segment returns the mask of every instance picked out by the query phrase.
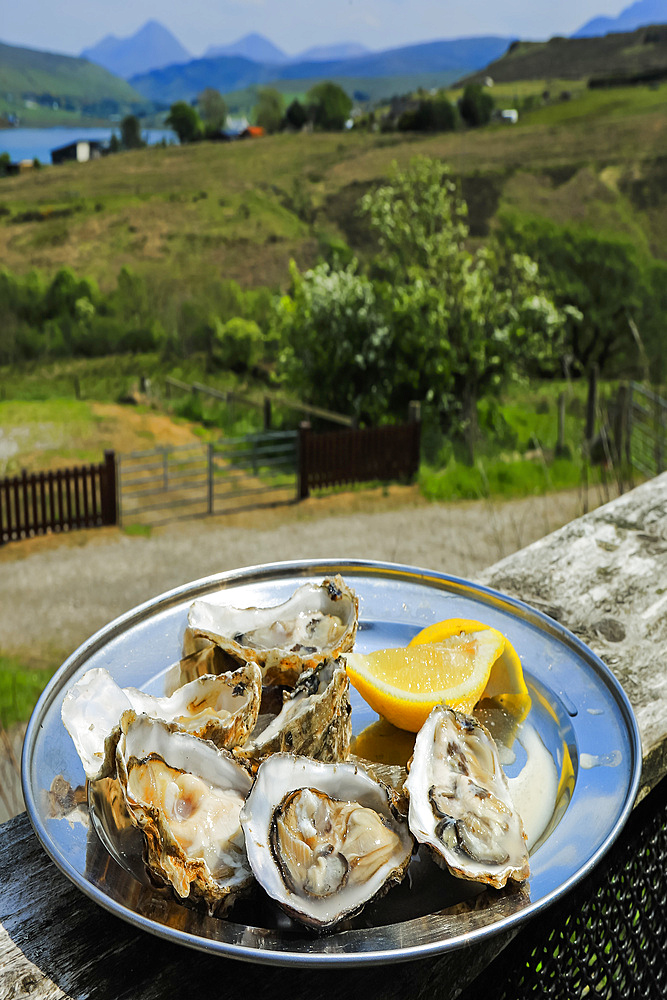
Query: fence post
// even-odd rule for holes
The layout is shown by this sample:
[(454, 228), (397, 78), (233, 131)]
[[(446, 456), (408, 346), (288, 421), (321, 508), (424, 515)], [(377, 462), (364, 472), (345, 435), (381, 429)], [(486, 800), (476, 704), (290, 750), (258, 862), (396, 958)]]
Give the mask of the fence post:
[(585, 441), (590, 445), (595, 433), (595, 421), (597, 406), (597, 393), (598, 367), (595, 362), (589, 370), (588, 379), (588, 390), (586, 410)]
[(561, 457), (566, 455), (565, 438), (565, 417), (566, 395), (563, 390), (558, 397), (557, 439), (555, 450), (556, 457)]
[(208, 464), (207, 471), (207, 488), (208, 510), (209, 515), (213, 515), (214, 505), (214, 447), (212, 442), (209, 441), (207, 451)]
[(408, 405), (408, 423), (419, 422), (421, 419), (421, 402), (418, 400), (411, 400)]
[(272, 422), (272, 413), (271, 400), (269, 396), (265, 395), (264, 397), (263, 404), (264, 430), (268, 432), (271, 428)]
[(162, 453), (163, 475), (163, 491), (167, 491), (169, 487), (168, 482), (168, 456), (169, 446), (165, 445), (166, 446), (162, 446)]
[(113, 450), (104, 450), (104, 461), (101, 468), (101, 512), (103, 525), (113, 525), (117, 523), (118, 507), (116, 466), (115, 454)]
[(309, 463), (308, 446), (311, 429), (310, 421), (302, 421), (299, 425), (298, 452), (298, 499), (302, 500), (308, 498), (309, 494)]

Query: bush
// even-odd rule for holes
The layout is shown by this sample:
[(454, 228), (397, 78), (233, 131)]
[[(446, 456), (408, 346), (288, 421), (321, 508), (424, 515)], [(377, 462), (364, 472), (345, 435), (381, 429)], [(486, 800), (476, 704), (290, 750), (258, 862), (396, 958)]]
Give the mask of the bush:
[(472, 127), (480, 126), (488, 123), (492, 115), (494, 104), (491, 94), (479, 84), (468, 84), (465, 88), (463, 94), (458, 103), (459, 110), (461, 117), (466, 124)]
[(215, 325), (212, 349), (213, 362), (219, 367), (240, 373), (245, 372), (252, 368), (261, 358), (263, 350), (263, 340), (262, 333), (256, 322), (236, 316), (223, 324), (218, 320)]

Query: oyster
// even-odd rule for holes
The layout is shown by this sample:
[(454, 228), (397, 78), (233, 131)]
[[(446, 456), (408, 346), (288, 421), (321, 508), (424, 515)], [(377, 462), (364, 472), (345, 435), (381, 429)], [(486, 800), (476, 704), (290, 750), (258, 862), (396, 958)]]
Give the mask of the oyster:
[(305, 755), (324, 761), (345, 760), (349, 754), (351, 735), (349, 684), (343, 659), (326, 659), (318, 668), (305, 671), (301, 674), (293, 691), (285, 695), (281, 711), (257, 735), (253, 734), (243, 748), (244, 752), (255, 758), (261, 758), (275, 752), (284, 751)]
[(512, 802), (507, 780), (501, 767), (496, 746), (488, 732), (478, 721), (441, 704), (434, 708), (418, 734), (404, 789), (409, 794), (409, 826), (416, 839), (432, 848), (436, 861), (444, 862), (451, 873), (458, 877), (483, 882), (501, 889), (510, 878), (521, 882), (529, 876), (529, 858), (522, 821)]
[(89, 670), (67, 692), (61, 710), (62, 719), (75, 744), (88, 778), (93, 781), (113, 773), (114, 761), (113, 755), (119, 732), (119, 722), (124, 711), (131, 709), (168, 722), (203, 739), (210, 740), (220, 747), (230, 748), (242, 744), (256, 724), (260, 704), (261, 672), (255, 663), (247, 663), (233, 673), (201, 676), (178, 689), (168, 698), (155, 697), (135, 688), (120, 688), (105, 669), (99, 668)]
[(356, 634), (358, 617), (358, 599), (337, 574), (319, 584), (303, 584), (285, 603), (268, 607), (242, 609), (202, 600), (194, 601), (189, 612), (185, 648), (194, 649), (200, 637), (211, 640), (237, 660), (251, 660), (261, 665), (264, 684), (294, 685), (302, 670), (315, 667), (327, 657), (336, 657), (352, 648)]
[(237, 893), (249, 885), (252, 879), (239, 818), (240, 810), (252, 785), (251, 775), (231, 754), (163, 722), (130, 710), (122, 715), (120, 736), (116, 750), (117, 775), (131, 820), (143, 832), (145, 840), (145, 862), (151, 873), (172, 886), (180, 898), (204, 899), (211, 912), (223, 913)]
[(396, 812), (391, 793), (360, 766), (347, 763), (329, 764), (281, 753), (270, 756), (260, 765), (255, 784), (240, 814), (250, 863), (256, 878), (270, 896), (291, 915), (314, 929), (326, 929), (360, 910), (371, 898), (403, 878), (415, 845), (404, 818)]

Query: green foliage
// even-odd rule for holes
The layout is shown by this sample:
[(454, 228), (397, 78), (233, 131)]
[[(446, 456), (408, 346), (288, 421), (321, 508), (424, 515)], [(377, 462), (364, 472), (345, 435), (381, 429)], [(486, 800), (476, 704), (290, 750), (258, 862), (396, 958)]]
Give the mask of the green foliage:
[(279, 301), (276, 317), (281, 340), (285, 344), (279, 367), (286, 383), (305, 400), (337, 411), (356, 415), (361, 422), (376, 422), (385, 415), (387, 394), (392, 382), (391, 361), (388, 350), (390, 335), (371, 280), (357, 273), (356, 261), (342, 269), (332, 269), (326, 262), (301, 275), (295, 264), (291, 264), (292, 292)]
[(241, 373), (250, 370), (261, 358), (264, 348), (262, 333), (258, 325), (255, 321), (236, 316), (224, 323), (216, 319), (214, 323), (214, 331), (212, 348), (213, 360), (218, 367)]
[(464, 122), (472, 128), (486, 124), (490, 121), (494, 105), (493, 98), (487, 89), (476, 83), (470, 83), (465, 88), (463, 94), (458, 103), (459, 112)]
[(136, 115), (128, 115), (121, 120), (121, 140), (123, 148), (127, 150), (143, 148), (146, 145), (141, 136), (141, 129), (139, 120)]
[(29, 717), (39, 696), (54, 672), (55, 668), (30, 668), (15, 658), (0, 656), (0, 725), (7, 729), (13, 724), (26, 721)]
[(477, 440), (477, 400), (498, 393), (509, 380), (530, 370), (532, 365), (552, 363), (560, 348), (564, 315), (545, 294), (536, 264), (525, 255), (506, 252), (492, 244), (473, 253), (467, 247), (466, 206), (447, 166), (433, 159), (415, 158), (404, 172), (395, 166), (389, 182), (363, 196), (361, 207), (377, 237), (379, 252), (370, 278), (358, 274), (356, 264), (335, 268), (324, 264), (302, 275), (292, 267), (293, 293), (282, 300), (278, 312), (280, 331), (286, 345), (281, 371), (309, 400), (374, 421), (404, 419), (409, 400), (418, 399), (431, 404), (443, 429), (465, 439), (471, 457)]
[(330, 81), (325, 81), (314, 86), (307, 92), (307, 106), (309, 116), (315, 127), (325, 130), (342, 130), (352, 110), (352, 101), (346, 92), (338, 85)]
[(185, 144), (196, 141), (201, 138), (203, 130), (201, 120), (196, 110), (191, 105), (184, 101), (177, 101), (171, 105), (169, 114), (164, 123), (176, 133), (181, 144)]
[(200, 116), (205, 126), (207, 133), (217, 133), (224, 128), (228, 113), (227, 105), (219, 90), (211, 87), (206, 87), (198, 96), (197, 103)]
[(255, 120), (257, 125), (262, 127), (269, 134), (279, 130), (283, 118), (284, 108), (284, 100), (282, 94), (273, 87), (265, 87), (258, 90), (258, 99), (254, 111)]
[(11, 162), (11, 158), (9, 153), (4, 152), (0, 154), (0, 177), (3, 177), (7, 176)]
[(293, 129), (297, 130), (301, 130), (308, 120), (308, 115), (306, 109), (296, 97), (288, 106), (285, 115), (284, 124)]
[(399, 119), (397, 128), (402, 131), (423, 131), (427, 132), (450, 131), (456, 128), (456, 112), (454, 106), (444, 97), (420, 101), (416, 109), (404, 112)]
[[(646, 259), (628, 238), (606, 236), (573, 226), (561, 226), (541, 218), (504, 215), (497, 234), (501, 245), (512, 252), (528, 253), (538, 262), (556, 304), (572, 303), (578, 311), (568, 315), (565, 330), (566, 361), (574, 374), (585, 372), (595, 363), (604, 375), (627, 374), (629, 370), (641, 375), (646, 362), (633, 336), (630, 321), (635, 323), (650, 354), (648, 365), (662, 364), (664, 333), (664, 307), (667, 303), (664, 280), (667, 269), (663, 263)], [(661, 300), (663, 309), (655, 308)]]

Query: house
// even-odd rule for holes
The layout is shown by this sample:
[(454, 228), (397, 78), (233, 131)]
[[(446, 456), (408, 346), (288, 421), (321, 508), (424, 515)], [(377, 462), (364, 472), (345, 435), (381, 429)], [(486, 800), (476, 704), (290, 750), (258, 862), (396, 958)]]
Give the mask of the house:
[(51, 150), (51, 160), (54, 165), (65, 162), (74, 161), (81, 163), (100, 158), (106, 151), (105, 145), (102, 141), (94, 140), (80, 140)]

